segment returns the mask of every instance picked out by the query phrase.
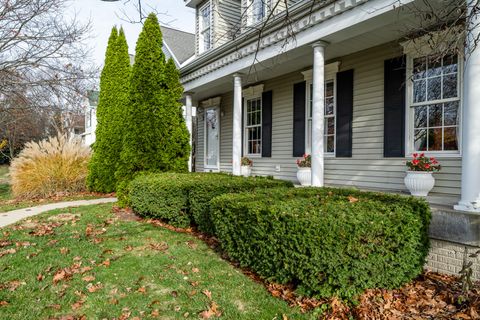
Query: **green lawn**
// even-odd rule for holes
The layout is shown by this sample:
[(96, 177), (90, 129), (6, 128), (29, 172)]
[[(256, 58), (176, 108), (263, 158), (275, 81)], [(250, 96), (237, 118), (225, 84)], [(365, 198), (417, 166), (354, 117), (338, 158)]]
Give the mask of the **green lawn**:
[(142, 222), (121, 220), (111, 211), (111, 205), (92, 206), (53, 211), (10, 227), (4, 228), (0, 234), (0, 319), (43, 319), (68, 315), (78, 316), (85, 315), (87, 319), (118, 318), (123, 314), (141, 318), (178, 319), (220, 318), (225, 319), (309, 319), (314, 317), (313, 313), (303, 315), (299, 310), (288, 307), (285, 302), (270, 295), (262, 285), (254, 282), (221, 258), (204, 243), (188, 234), (178, 233)]

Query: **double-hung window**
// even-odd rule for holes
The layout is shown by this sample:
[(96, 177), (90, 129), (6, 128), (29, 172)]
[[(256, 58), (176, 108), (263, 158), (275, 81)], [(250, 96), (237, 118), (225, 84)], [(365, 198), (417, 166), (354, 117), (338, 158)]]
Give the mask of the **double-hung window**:
[(265, 16), (266, 10), (265, 0), (249, 0), (247, 9), (248, 15), (248, 25), (253, 25), (263, 20)]
[[(324, 127), (324, 153), (328, 155), (334, 155), (335, 153), (336, 119), (335, 89), (335, 84), (334, 80), (327, 80), (324, 87), (325, 93)], [(305, 149), (307, 154), (311, 154), (312, 138), (312, 118), (313, 96), (313, 83), (307, 83), (307, 104), (306, 113), (307, 111), (306, 120), (306, 144)]]
[(211, 13), (210, 0), (205, 5), (199, 9), (199, 33), (200, 37), (199, 46), (199, 52), (201, 53), (206, 51), (210, 49), (211, 47)]
[(245, 126), (244, 130), (245, 144), (244, 148), (245, 152), (248, 156), (261, 156), (262, 142), (262, 101), (261, 97), (254, 97), (245, 100), (245, 118), (244, 120)]
[(455, 54), (440, 56), (432, 55), (410, 58), (411, 82), (409, 99), (410, 109), (410, 152), (416, 151), (437, 153), (458, 153), (460, 149), (460, 110), (461, 106), (460, 91), (459, 57)]

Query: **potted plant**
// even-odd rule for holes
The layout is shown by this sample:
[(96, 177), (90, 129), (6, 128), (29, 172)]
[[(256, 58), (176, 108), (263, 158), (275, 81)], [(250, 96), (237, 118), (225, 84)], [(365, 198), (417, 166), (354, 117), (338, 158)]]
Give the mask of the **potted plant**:
[(404, 178), (404, 182), (407, 188), (413, 196), (419, 196), (426, 197), (430, 191), (434, 187), (435, 180), (432, 174), (435, 171), (439, 171), (441, 167), (437, 160), (433, 157), (426, 157), (424, 153), (418, 154), (414, 152), (412, 160), (405, 162), (408, 168), (406, 177)]
[(247, 157), (242, 157), (241, 160), (241, 175), (245, 177), (246, 177), (250, 176), (251, 172), (251, 168), (253, 164), (253, 161)]
[(310, 186), (311, 184), (311, 155), (304, 154), (302, 159), (297, 159), (297, 167), (298, 165), (297, 178), (298, 180), (302, 186)]

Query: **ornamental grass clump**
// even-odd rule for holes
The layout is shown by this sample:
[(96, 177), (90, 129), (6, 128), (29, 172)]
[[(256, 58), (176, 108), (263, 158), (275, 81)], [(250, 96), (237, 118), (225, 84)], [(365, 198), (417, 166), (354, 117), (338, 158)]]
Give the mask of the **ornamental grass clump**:
[(43, 198), (52, 196), (61, 193), (72, 193), (84, 191), (86, 187), (87, 165), (90, 158), (90, 149), (79, 140), (62, 136), (57, 136), (46, 139), (39, 142), (28, 142), (17, 158), (13, 159), (10, 170), (13, 195), (17, 198)]

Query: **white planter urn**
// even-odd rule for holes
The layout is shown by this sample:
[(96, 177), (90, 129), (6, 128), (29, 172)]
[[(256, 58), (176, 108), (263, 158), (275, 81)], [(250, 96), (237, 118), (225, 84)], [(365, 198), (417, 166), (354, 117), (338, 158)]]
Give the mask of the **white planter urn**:
[(302, 186), (310, 186), (311, 184), (311, 168), (309, 167), (298, 167), (297, 176), (298, 181), (299, 181)]
[(241, 169), (241, 175), (245, 177), (249, 177), (251, 174), (251, 166), (243, 166), (242, 164)]
[(404, 182), (407, 188), (413, 196), (426, 197), (431, 190), (434, 186), (435, 182), (432, 172), (418, 171), (407, 171), (406, 177), (404, 178)]

